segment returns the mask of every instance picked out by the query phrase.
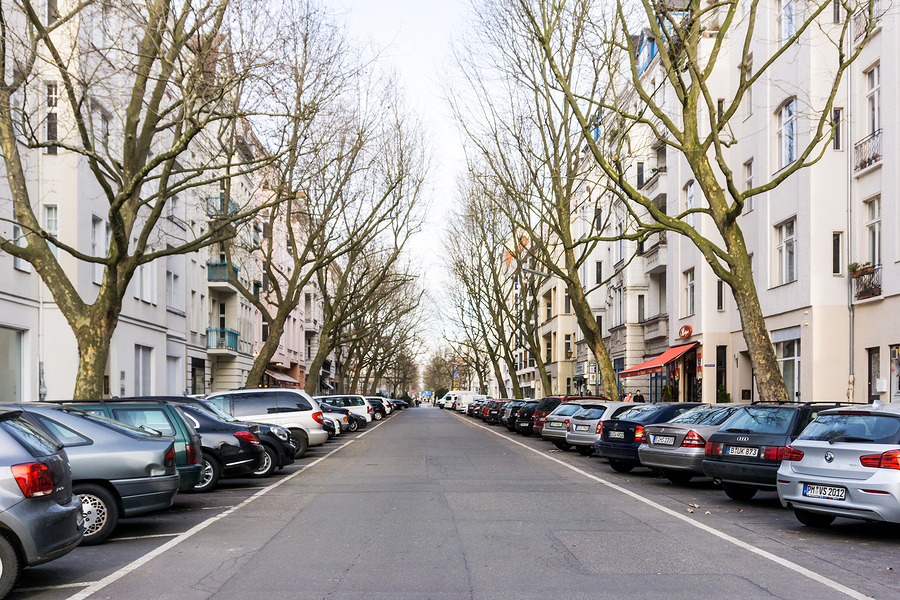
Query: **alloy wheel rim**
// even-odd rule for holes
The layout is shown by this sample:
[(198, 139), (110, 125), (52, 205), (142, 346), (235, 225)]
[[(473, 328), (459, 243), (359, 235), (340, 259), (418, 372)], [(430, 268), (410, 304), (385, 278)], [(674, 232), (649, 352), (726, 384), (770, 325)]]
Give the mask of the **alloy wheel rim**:
[(211, 482), (213, 475), (213, 470), (211, 465), (209, 461), (204, 461), (204, 467), (201, 482), (195, 487), (202, 488), (207, 486)]
[(266, 450), (263, 453), (263, 460), (261, 465), (254, 474), (260, 474), (264, 473), (269, 469), (272, 462), (269, 454)]
[(87, 537), (95, 534), (104, 527), (108, 519), (108, 515), (106, 507), (100, 498), (92, 494), (79, 494), (82, 504), (84, 523), (84, 536)]

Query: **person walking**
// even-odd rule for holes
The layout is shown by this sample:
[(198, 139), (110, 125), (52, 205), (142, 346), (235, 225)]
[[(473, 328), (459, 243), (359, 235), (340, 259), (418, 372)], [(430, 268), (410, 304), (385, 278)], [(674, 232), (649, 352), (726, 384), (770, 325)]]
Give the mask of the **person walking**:
[(632, 396), (631, 392), (628, 392), (625, 397), (623, 401), (626, 402), (633, 402), (635, 401)]
[(637, 390), (633, 398), (633, 401), (637, 403), (645, 403), (646, 401), (640, 390)]

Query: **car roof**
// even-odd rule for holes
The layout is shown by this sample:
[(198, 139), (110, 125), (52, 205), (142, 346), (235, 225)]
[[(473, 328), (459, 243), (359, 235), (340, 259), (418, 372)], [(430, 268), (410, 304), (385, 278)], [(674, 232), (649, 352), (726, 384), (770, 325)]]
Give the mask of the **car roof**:
[(886, 404), (879, 401), (874, 402), (876, 403), (859, 405), (837, 407), (822, 411), (818, 414), (856, 413), (863, 414), (879, 414), (893, 416), (900, 416), (900, 404)]

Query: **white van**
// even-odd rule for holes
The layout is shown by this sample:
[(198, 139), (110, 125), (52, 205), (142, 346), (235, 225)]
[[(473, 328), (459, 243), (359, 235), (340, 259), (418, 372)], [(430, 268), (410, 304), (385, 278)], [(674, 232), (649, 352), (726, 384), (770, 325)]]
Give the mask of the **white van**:
[(448, 391), (443, 398), (438, 401), (439, 407), (443, 409), (452, 409), (459, 392), (455, 391)]
[(469, 404), (477, 399), (483, 399), (487, 398), (485, 395), (474, 392), (459, 392), (456, 402), (456, 408), (459, 412), (464, 413), (467, 411)]

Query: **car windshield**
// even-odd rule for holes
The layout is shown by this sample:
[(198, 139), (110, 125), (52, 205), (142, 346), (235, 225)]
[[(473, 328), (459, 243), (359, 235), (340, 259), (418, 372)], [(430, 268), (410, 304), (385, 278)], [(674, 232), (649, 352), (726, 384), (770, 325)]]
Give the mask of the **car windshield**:
[(648, 420), (659, 411), (664, 410), (664, 407), (656, 405), (647, 405), (641, 406), (630, 407), (614, 417), (616, 419), (637, 422), (643, 422)]
[(900, 418), (890, 416), (854, 414), (829, 414), (821, 415), (806, 428), (798, 438), (802, 440), (810, 440), (829, 441), (833, 443), (840, 441), (885, 444), (897, 444), (900, 439)]
[(674, 423), (697, 425), (704, 425), (713, 426), (720, 425), (726, 421), (739, 407), (707, 406), (709, 407), (698, 407), (690, 410), (669, 421), (669, 423)]
[(568, 416), (572, 416), (582, 408), (581, 405), (575, 404), (567, 404), (565, 403), (560, 405), (549, 414), (553, 415)]
[(772, 434), (787, 434), (790, 429), (796, 410), (786, 407), (773, 407), (749, 406), (738, 411), (729, 418), (719, 431), (724, 432)]

